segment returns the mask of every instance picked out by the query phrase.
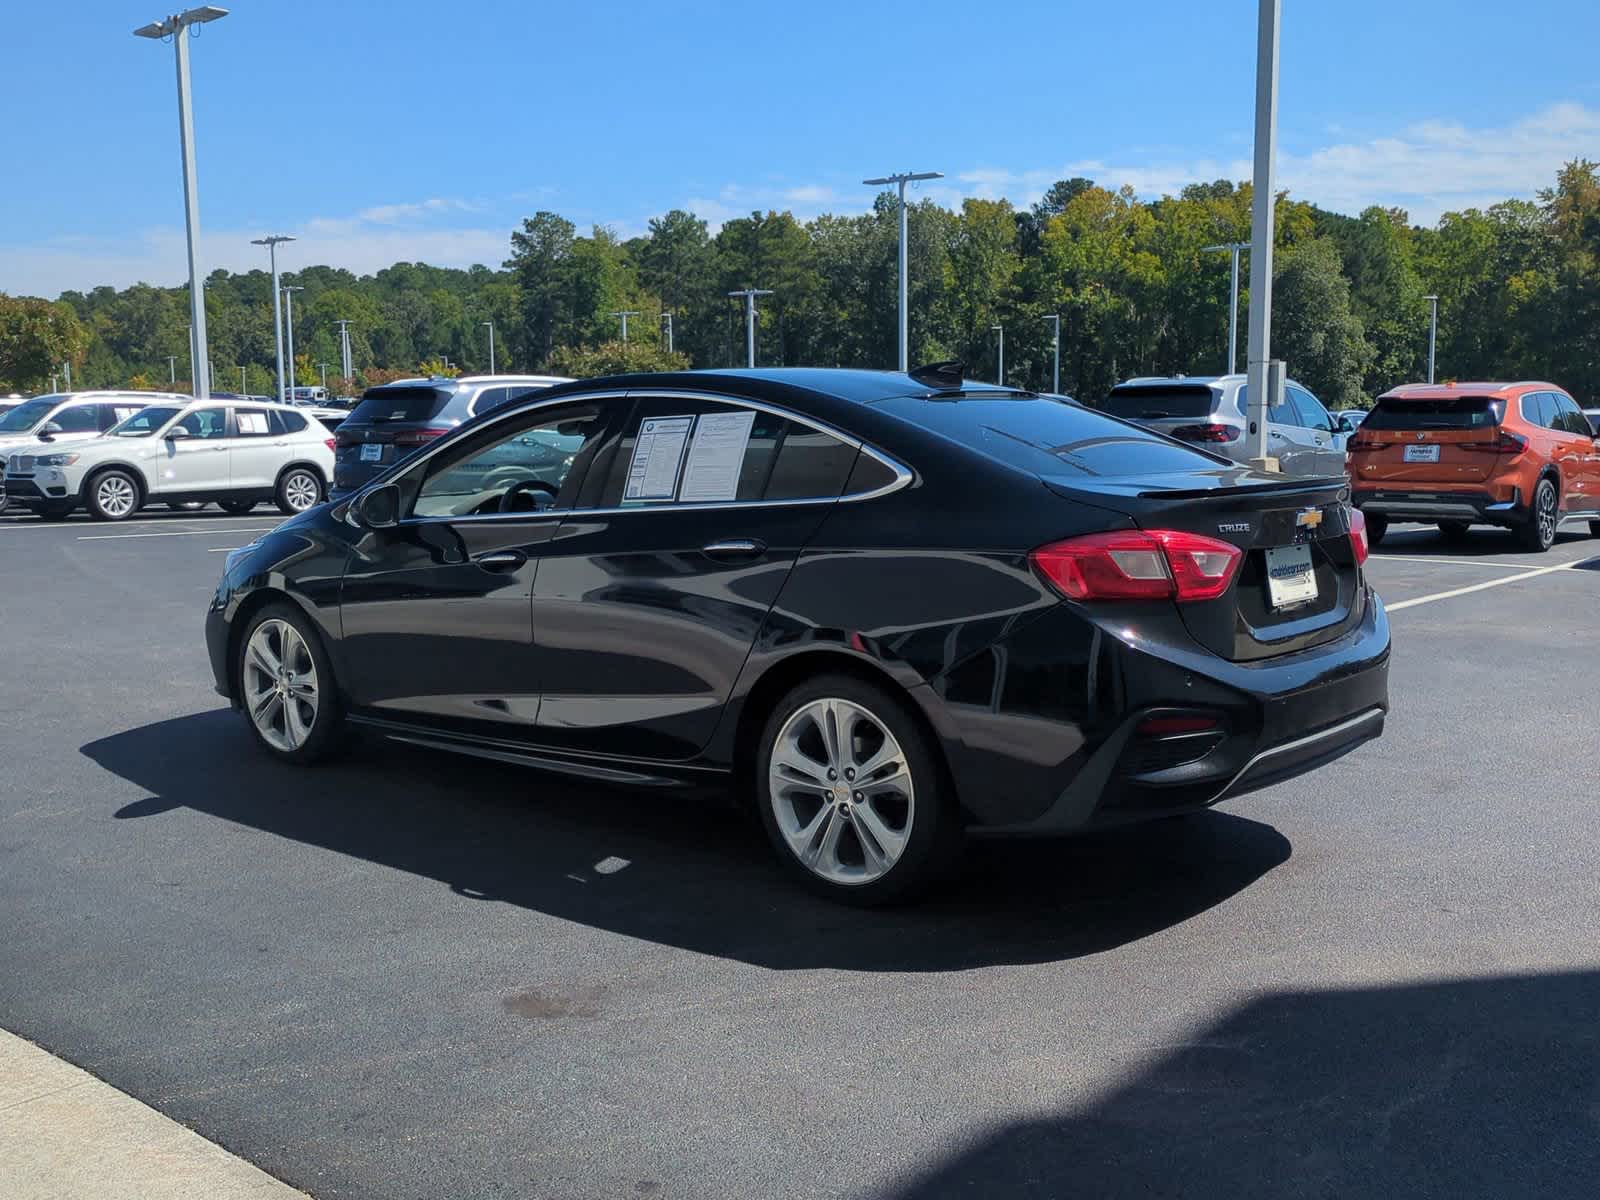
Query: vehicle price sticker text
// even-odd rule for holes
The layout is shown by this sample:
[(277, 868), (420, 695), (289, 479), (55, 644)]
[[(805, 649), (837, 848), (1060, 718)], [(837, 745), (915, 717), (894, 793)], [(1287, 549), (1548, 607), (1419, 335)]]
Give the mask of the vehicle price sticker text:
[(670, 500), (674, 497), (678, 475), (689, 433), (694, 423), (694, 416), (686, 415), (646, 419), (642, 422), (637, 439), (624, 493), (623, 501)]
[(755, 412), (744, 412), (704, 414), (698, 418), (678, 498), (685, 502), (731, 501), (736, 499), (742, 463), (752, 431)]

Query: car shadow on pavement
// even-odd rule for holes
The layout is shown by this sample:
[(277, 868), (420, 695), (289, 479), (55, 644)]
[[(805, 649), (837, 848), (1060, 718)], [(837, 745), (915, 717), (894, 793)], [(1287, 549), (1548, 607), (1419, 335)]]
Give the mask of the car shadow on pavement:
[(117, 810), (119, 819), (152, 819), (180, 807), (440, 881), (459, 895), (524, 907), (625, 935), (776, 969), (949, 970), (996, 964), (1053, 961), (1104, 952), (1187, 920), (1229, 899), (1290, 857), (1290, 843), (1270, 826), (1215, 811), (1126, 831), (1048, 842), (977, 843), (961, 873), (919, 902), (891, 910), (859, 911), (812, 897), (781, 873), (758, 827), (725, 802), (575, 783), (535, 771), (365, 738), (340, 762), (310, 771), (270, 762), (255, 746), (240, 717), (215, 709), (138, 728), (87, 744), (84, 755), (150, 794)]
[[(1391, 528), (1381, 545), (1372, 550), (1374, 559), (1390, 555), (1419, 555), (1468, 559), (1526, 555), (1531, 562), (1540, 555), (1528, 549), (1513, 530), (1476, 525), (1460, 540), (1449, 539), (1433, 526), (1399, 525)], [(1558, 529), (1555, 547), (1594, 540), (1583, 525), (1573, 522)], [(1600, 541), (1596, 541), (1596, 552), (1600, 554)]]
[(1467, 1200), (1593, 1197), (1600, 1177), (1600, 972), (1589, 971), (1400, 986), (1273, 994), (1251, 1001), (1165, 1052), (1101, 1098), (1079, 1109), (986, 1130), (950, 1158), (879, 1196), (886, 1200), (944, 1200), (951, 1197), (1059, 1198), (1310, 1197), (1357, 1200), (1428, 1196)]

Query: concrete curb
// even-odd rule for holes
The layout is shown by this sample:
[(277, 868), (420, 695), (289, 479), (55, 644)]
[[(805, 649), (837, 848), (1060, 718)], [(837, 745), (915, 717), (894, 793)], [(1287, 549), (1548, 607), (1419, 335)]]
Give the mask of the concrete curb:
[(305, 1195), (142, 1103), (16, 1035), (0, 1030), (0, 1195), (10, 1200), (267, 1200), (308, 1200)]

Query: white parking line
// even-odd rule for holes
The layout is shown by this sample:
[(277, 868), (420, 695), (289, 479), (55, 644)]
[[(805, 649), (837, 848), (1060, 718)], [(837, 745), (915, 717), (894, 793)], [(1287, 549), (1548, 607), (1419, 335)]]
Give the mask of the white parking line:
[[(79, 536), (76, 540), (111, 540), (189, 536), (216, 536), (223, 531), (213, 530), (186, 530), (178, 531), (147, 533), (92, 535)], [(232, 528), (226, 532), (232, 533), (243, 532), (268, 532), (276, 526), (266, 527)]]
[(1538, 568), (1540, 564), (1524, 563), (1514, 563), (1477, 559), (1458, 559), (1388, 554), (1375, 554), (1370, 557), (1369, 562), (1404, 562), (1489, 568), (1494, 569), (1524, 571)]
[[(218, 515), (213, 517), (159, 518), (125, 521), (121, 527), (142, 526), (167, 526), (195, 524), (197, 520), (211, 524), (213, 528), (226, 529), (238, 528), (238, 523), (250, 519), (260, 520), (261, 516), (237, 516), (231, 517)], [(91, 521), (53, 522), (22, 518), (18, 519), (0, 519), (0, 533), (27, 531), (59, 531), (87, 527), (95, 527), (96, 523)]]
[(240, 549), (243, 547), (222, 547), (218, 548), (208, 548), (207, 553), (215, 553), (230, 552), (234, 550)]
[(1596, 560), (1589, 559), (1522, 571), (1516, 574), (1464, 587), (1406, 600), (1386, 605), (1387, 611), (1392, 613), (1408, 608), (1518, 582), (1522, 580), (1563, 571), (1570, 571)]

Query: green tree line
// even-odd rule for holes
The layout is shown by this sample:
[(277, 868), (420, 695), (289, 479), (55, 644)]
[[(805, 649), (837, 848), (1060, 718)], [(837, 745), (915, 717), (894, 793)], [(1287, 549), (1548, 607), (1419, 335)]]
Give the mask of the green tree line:
[[(867, 214), (797, 220), (790, 212), (754, 212), (712, 230), (691, 212), (671, 211), (628, 240), (601, 226), (584, 232), (555, 212), (538, 212), (514, 230), (503, 268), (447, 269), (403, 262), (366, 277), (323, 265), (292, 272), (297, 380), (311, 383), (329, 363), (330, 386), (351, 390), (429, 366), (479, 372), (489, 367), (486, 321), (495, 324), (497, 368), (582, 375), (659, 367), (743, 365), (744, 306), (726, 293), (751, 286), (773, 291), (759, 303), (758, 358), (761, 364), (890, 367), (896, 359), (896, 204), (885, 192)], [(1433, 226), (1414, 225), (1403, 210), (1373, 207), (1352, 218), (1282, 194), (1277, 200), (1272, 352), (1331, 406), (1362, 405), (1390, 386), (1426, 375), (1429, 294), (1439, 295), (1438, 372), (1441, 378), (1548, 378), (1589, 399), (1600, 387), (1600, 179), (1595, 162), (1568, 163), (1539, 198), (1444, 214)], [(1153, 202), (1070, 178), (1023, 211), (1002, 200), (968, 199), (956, 210), (925, 200), (908, 209), (912, 361), (962, 359), (974, 378), (996, 377), (996, 325), (1004, 326), (1006, 382), (1048, 387), (1052, 363), (1050, 314), (1060, 314), (1062, 390), (1091, 398), (1131, 375), (1217, 372), (1226, 368), (1229, 257), (1205, 246), (1249, 239), (1251, 189), (1228, 181), (1195, 184)], [(67, 360), (77, 386), (186, 386), (188, 369), (187, 289), (139, 286), (64, 293), (58, 301), (0, 299), (0, 386), (38, 388)], [(214, 271), (205, 285), (210, 349), (220, 387), (271, 390), (273, 357), (270, 275)], [(340, 318), (350, 320), (356, 379), (338, 380)], [(1240, 359), (1244, 359), (1248, 286), (1241, 294)], [(635, 311), (624, 346), (615, 312)], [(670, 312), (674, 355), (663, 345)]]

